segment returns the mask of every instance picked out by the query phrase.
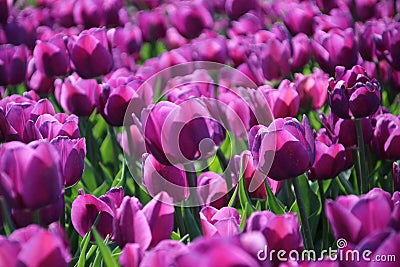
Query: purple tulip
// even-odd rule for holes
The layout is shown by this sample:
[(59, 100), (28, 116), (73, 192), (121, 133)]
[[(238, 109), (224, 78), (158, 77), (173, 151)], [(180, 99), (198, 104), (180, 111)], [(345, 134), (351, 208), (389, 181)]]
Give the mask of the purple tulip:
[(251, 10), (256, 10), (258, 6), (258, 4), (256, 0), (249, 0), (251, 1), (245, 0), (226, 0), (225, 3), (225, 11), (228, 16), (232, 19), (235, 20), (237, 19), (246, 13)]
[(388, 26), (386, 30), (384, 32), (382, 36), (382, 41), (384, 48), (379, 47), (380, 50), (385, 50), (384, 53), (387, 60), (390, 64), (395, 70), (400, 70), (400, 62), (399, 58), (400, 40), (399, 36), (400, 28), (398, 24), (399, 23), (394, 23), (394, 24)]
[(109, 73), (112, 68), (112, 57), (110, 52), (105, 29), (92, 28), (92, 29), (83, 31), (77, 36), (70, 37), (68, 48), (75, 71), (83, 78), (88, 79)]
[(143, 250), (146, 250), (152, 241), (152, 237), (151, 230), (148, 223), (145, 215), (142, 210), (142, 206), (138, 199), (134, 197), (130, 197), (126, 196), (123, 200), (119, 208), (116, 210), (116, 214), (114, 226), (114, 238), (120, 247), (122, 248), (128, 243), (138, 243)]
[(56, 148), (61, 156), (60, 165), (61, 172), (63, 177), (65, 186), (68, 187), (72, 186), (79, 182), (80, 178), (82, 177), (83, 171), (85, 166), (84, 159), (86, 155), (86, 144), (84, 138), (78, 139), (70, 139), (64, 136), (60, 136), (50, 141)]
[(400, 168), (397, 162), (393, 162), (392, 173), (393, 173), (393, 177), (394, 191), (400, 191)]
[(353, 7), (355, 11), (355, 15), (359, 21), (364, 21), (371, 18), (375, 15), (375, 9), (377, 2), (378, 1), (360, 0), (355, 0), (353, 3), (354, 6)]
[[(118, 140), (126, 156), (136, 161), (140, 161), (142, 158), (142, 156), (146, 151), (144, 139), (139, 129), (136, 125), (133, 124), (129, 126), (129, 131), (126, 127), (123, 133), (118, 135)], [(127, 136), (130, 132), (131, 137)]]
[(0, 45), (0, 85), (6, 86), (7, 85), (16, 85), (24, 81), (26, 73), (27, 65), (27, 48), (23, 45), (18, 46), (6, 45)]
[(311, 43), (309, 38), (304, 34), (300, 33), (293, 37), (291, 41), (292, 45), (292, 56), (291, 69), (295, 70), (299, 70), (301, 69), (309, 62), (311, 54), (311, 50), (310, 45)]
[(226, 45), (227, 40), (222, 36), (218, 36), (214, 38), (201, 38), (197, 39), (192, 42), (193, 56), (193, 60), (204, 61), (210, 61), (219, 63), (224, 64), (227, 59), (227, 43)]
[(373, 21), (368, 21), (360, 26), (358, 23), (358, 30), (359, 50), (360, 54), (364, 60), (373, 61), (378, 59), (377, 51), (377, 47), (375, 39), (380, 37), (386, 28), (386, 24), (382, 21), (371, 20)]
[(75, 2), (76, 1), (72, 2), (68, 0), (59, 0), (53, 2), (50, 8), (50, 13), (53, 18), (54, 18), (55, 22), (59, 24), (61, 26), (68, 28), (74, 26), (75, 24), (73, 13)]
[(295, 117), (298, 111), (300, 103), (300, 99), (294, 83), (291, 83), (289, 80), (285, 79), (279, 85), (278, 89), (274, 89), (268, 86), (264, 86), (258, 87), (263, 93), (270, 108), (274, 116), (274, 118)]
[(386, 230), (391, 220), (393, 205), (390, 194), (378, 188), (375, 188), (365, 195), (359, 196), (351, 195), (338, 197), (337, 201), (327, 200), (326, 205), (325, 205), (327, 217), (332, 227), (333, 232), (336, 238), (343, 238), (352, 244), (357, 244), (365, 237), (374, 233)]
[[(154, 248), (147, 253), (143, 258), (139, 266), (152, 266), (156, 267), (173, 266), (175, 265), (175, 258), (180, 255), (185, 254), (189, 252), (188, 248), (181, 242), (173, 240), (163, 240)], [(126, 267), (125, 265), (122, 267)]]
[(59, 113), (53, 116), (49, 114), (44, 114), (39, 116), (35, 122), (35, 126), (39, 131), (43, 138), (48, 138), (46, 139), (51, 140), (59, 136), (66, 136), (72, 139), (76, 139), (80, 137), (80, 134), (78, 124), (78, 117), (74, 115), (69, 116), (63, 113)]
[(202, 228), (203, 235), (206, 237), (211, 237), (217, 235), (217, 236), (228, 237), (236, 235), (240, 233), (240, 216), (238, 212), (235, 208), (224, 207), (219, 210), (211, 206), (203, 207), (200, 213), (200, 217)]
[(141, 261), (144, 256), (144, 253), (139, 244), (135, 243), (129, 243), (124, 246), (122, 253), (119, 259), (119, 263), (124, 267), (139, 267)]
[(189, 191), (185, 172), (182, 170), (182, 166), (177, 167), (168, 165), (164, 165), (157, 161), (153, 155), (147, 153), (143, 155), (142, 180), (143, 183), (148, 192), (151, 196), (155, 196), (159, 193), (163, 191), (168, 193), (174, 200), (174, 202), (178, 202), (188, 198), (189, 196)]
[(12, 2), (9, 0), (0, 0), (0, 24), (6, 25), (7, 24), (7, 20), (9, 16), (11, 7), (12, 6)]
[(188, 40), (179, 33), (176, 28), (172, 27), (171, 27), (167, 29), (165, 39), (165, 43), (168, 49), (175, 49), (183, 46), (188, 43)]
[[(294, 250), (301, 252), (303, 248), (303, 245), (297, 216), (293, 213), (288, 213), (281, 215), (276, 215), (269, 211), (255, 211), (248, 219), (246, 226), (246, 232), (259, 231), (264, 235), (268, 245), (268, 251), (274, 250), (276, 251), (283, 250), (288, 253)], [(278, 266), (278, 260), (275, 256), (272, 261)]]
[(81, 194), (72, 202), (71, 219), (72, 223), (75, 229), (82, 237), (91, 230), (97, 218), (98, 220), (96, 229), (103, 238), (114, 233), (113, 228), (114, 213), (111, 207), (105, 202), (89, 194)]
[[(256, 14), (252, 13), (246, 13), (240, 17), (237, 21), (232, 21), (232, 28), (231, 28), (227, 30), (229, 36), (235, 37), (236, 36), (255, 34), (257, 32), (263, 29), (264, 29), (263, 21), (262, 17)], [(225, 28), (227, 27), (226, 25)]]
[(231, 266), (254, 267), (260, 266), (256, 260), (242, 248), (238, 242), (232, 242), (231, 239), (215, 237), (217, 238), (199, 238), (192, 242), (188, 247), (189, 251), (177, 256), (175, 260), (175, 266), (180, 267), (188, 267), (192, 266), (205, 267), (227, 267)]
[(101, 24), (103, 15), (104, 16), (102, 8), (102, 1), (98, 0), (93, 0), (85, 1), (79, 0), (75, 2), (75, 4), (73, 10), (74, 22), (75, 20), (76, 24), (84, 26), (87, 29), (94, 27), (100, 27), (102, 23)]
[[(63, 232), (59, 233), (54, 232), (50, 229), (53, 225), (50, 226), (49, 230), (43, 229), (36, 225), (32, 225), (19, 229), (15, 231), (7, 238), (0, 237), (0, 254), (5, 255), (0, 258), (0, 262), (1, 266), (63, 266), (67, 267), (71, 257), (68, 246), (69, 245), (64, 243)], [(45, 242), (46, 246), (42, 246)]]
[(167, 27), (166, 24), (166, 19), (164, 15), (160, 10), (156, 9), (149, 11), (140, 11), (136, 13), (136, 17), (137, 23), (142, 32), (142, 37), (145, 42), (154, 42), (159, 39), (165, 37)]
[[(192, 101), (188, 100), (179, 105), (164, 101), (158, 103), (152, 107), (144, 110), (142, 114), (142, 120), (147, 150), (152, 153), (155, 158), (163, 164), (169, 164), (184, 163), (190, 160), (204, 159), (209, 157), (214, 150), (215, 146), (219, 146), (225, 138), (225, 131), (219, 123), (210, 118), (208, 110), (200, 103), (196, 100)], [(203, 139), (208, 141), (202, 143)]]
[(153, 9), (159, 6), (161, 1), (162, 0), (131, 0), (131, 1), (137, 8), (142, 9)]
[(218, 209), (219, 209), (227, 205), (228, 201), (228, 194), (227, 196), (228, 191), (227, 184), (224, 178), (220, 175), (216, 173), (208, 171), (203, 173), (198, 177), (197, 186), (197, 193), (199, 197), (200, 204), (203, 206), (210, 205)]
[(261, 46), (261, 50), (259, 55), (259, 59), (261, 62), (261, 66), (265, 79), (270, 80), (280, 79), (284, 76), (288, 76), (290, 72), (290, 53), (289, 44), (287, 40), (281, 41), (275, 38), (268, 40), (265, 44)]
[(381, 114), (374, 118), (375, 122), (376, 120), (372, 141), (372, 146), (381, 159), (400, 159), (400, 152), (399, 148), (400, 136), (400, 119), (397, 117), (389, 113)]
[(15, 15), (10, 17), (7, 24), (4, 28), (5, 35), (7, 39), (7, 43), (18, 46), (23, 44), (27, 46), (32, 51), (36, 43), (37, 33), (37, 27), (43, 22), (39, 21), (40, 17), (44, 17), (39, 13), (43, 12), (39, 9), (33, 8), (26, 8), (21, 10)]
[(313, 32), (313, 20), (318, 9), (310, 2), (303, 2), (296, 4), (292, 3), (285, 5), (282, 16), (283, 21), (291, 33), (295, 35), (299, 33), (303, 33), (310, 36)]
[(314, 19), (314, 32), (319, 30), (327, 32), (328, 31), (334, 29), (339, 29), (344, 30), (348, 28), (352, 28), (354, 23), (353, 18), (350, 11), (346, 8), (335, 8), (330, 11), (329, 14), (321, 14), (317, 15)]
[(69, 59), (64, 41), (62, 35), (57, 35), (47, 42), (38, 41), (33, 52), (33, 55), (37, 69), (48, 77), (60, 76), (68, 74), (70, 68), (69, 63)]
[(325, 104), (327, 97), (326, 89), (328, 86), (328, 75), (319, 69), (315, 68), (312, 74), (304, 76), (302, 74), (298, 73), (295, 74), (295, 81), (296, 87), (298, 91), (300, 99), (300, 107), (304, 109), (311, 105), (312, 109), (317, 110), (321, 108)]
[[(149, 247), (153, 247), (157, 245), (163, 240), (170, 238), (174, 227), (174, 212), (173, 199), (165, 192), (161, 192), (153, 198), (143, 209), (144, 214), (150, 227), (152, 239)], [(162, 225), (162, 227), (159, 226)]]
[(122, 52), (131, 55), (138, 55), (140, 51), (142, 44), (142, 33), (139, 27), (131, 24), (126, 24), (123, 28), (121, 27), (109, 29), (107, 33), (109, 40), (111, 44), (114, 49), (118, 49)]
[(189, 2), (176, 2), (176, 4), (171, 6), (169, 12), (169, 16), (173, 25), (183, 37), (190, 39), (197, 37), (201, 34), (203, 30), (212, 27), (213, 21), (211, 15), (207, 9), (202, 5)]
[(352, 29), (349, 28), (345, 30), (333, 29), (326, 32), (320, 31), (316, 31), (314, 35), (314, 40), (312, 43), (312, 47), (315, 58), (322, 70), (326, 72), (332, 76), (335, 72), (335, 66), (343, 66), (348, 69), (357, 63), (358, 56), (358, 52), (357, 43)]
[(55, 85), (55, 95), (58, 101), (63, 108), (63, 109), (72, 114), (79, 116), (90, 116), (95, 108), (95, 96), (100, 92), (100, 86), (95, 79), (84, 79), (80, 78), (76, 73), (72, 75), (67, 77), (63, 82), (60, 80), (56, 80)]
[(315, 140), (315, 160), (313, 164), (308, 173), (308, 177), (312, 180), (321, 180), (325, 179), (334, 178), (341, 172), (345, 170), (346, 156), (345, 148), (342, 144), (338, 143), (334, 143), (328, 136), (326, 132), (326, 128), (319, 131), (317, 136)]
[(54, 92), (54, 85), (55, 77), (49, 77), (43, 72), (38, 70), (34, 57), (33, 57), (29, 60), (28, 64), (26, 76), (26, 83), (28, 88), (40, 94), (50, 94)]
[(365, 70), (365, 69), (358, 65), (355, 65), (352, 69), (345, 72), (344, 67), (336, 67), (336, 81), (332, 78), (329, 80), (328, 95), (329, 104), (333, 113), (340, 118), (347, 119), (353, 116), (356, 118), (363, 118), (374, 114), (378, 109), (380, 105), (381, 97), (380, 85), (376, 79), (370, 79)]
[[(280, 118), (273, 121), (268, 127), (262, 126), (255, 126), (251, 129), (249, 141), (251, 152), (253, 156), (254, 163), (258, 170), (267, 175), (271, 178), (278, 181), (295, 177), (302, 174), (310, 168), (314, 162), (315, 146), (311, 127), (306, 116), (303, 116), (303, 124), (292, 118)], [(291, 165), (286, 168), (282, 168), (283, 164), (287, 164), (288, 161)]]

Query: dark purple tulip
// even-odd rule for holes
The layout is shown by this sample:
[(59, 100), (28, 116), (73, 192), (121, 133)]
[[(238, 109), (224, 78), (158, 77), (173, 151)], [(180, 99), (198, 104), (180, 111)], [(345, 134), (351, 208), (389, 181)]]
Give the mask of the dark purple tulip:
[(389, 113), (385, 113), (377, 116), (373, 119), (376, 121), (371, 145), (378, 154), (380, 158), (385, 159), (400, 159), (400, 151), (399, 147), (400, 137), (400, 119), (397, 117)]
[(199, 197), (200, 204), (203, 206), (210, 205), (218, 209), (222, 208), (228, 204), (228, 194), (227, 196), (228, 191), (227, 184), (222, 175), (212, 172), (208, 171), (203, 173), (198, 177), (197, 188), (197, 193)]
[(311, 54), (310, 40), (305, 34), (301, 33), (300, 33), (293, 37), (291, 41), (292, 45), (292, 56), (291, 69), (298, 70), (302, 69), (305, 65), (309, 62)]
[(400, 28), (397, 22), (394, 24), (389, 26), (387, 30), (385, 31), (384, 32), (382, 36), (382, 40), (384, 47), (386, 51), (384, 52), (386, 57), (388, 61), (395, 70), (400, 70), (400, 58), (399, 60), (400, 54), (399, 55), (400, 45), (400, 36), (399, 38)]
[(295, 81), (296, 87), (298, 91), (300, 99), (300, 107), (304, 109), (311, 105), (312, 109), (317, 110), (321, 108), (325, 103), (327, 98), (327, 94), (326, 89), (328, 86), (328, 82), (329, 76), (318, 68), (315, 68), (312, 74), (304, 76), (302, 74), (298, 73), (295, 74)]
[[(149, 247), (153, 247), (160, 243), (163, 240), (170, 238), (174, 227), (174, 212), (173, 199), (165, 192), (161, 192), (153, 198), (143, 209), (144, 214), (150, 227), (152, 239)], [(162, 227), (159, 226), (162, 225)]]
[(26, 73), (27, 65), (27, 50), (24, 45), (16, 46), (10, 45), (0, 45), (0, 85), (6, 86), (7, 85), (16, 85), (24, 81)]
[(232, 28), (227, 30), (228, 31), (228, 35), (234, 37), (234, 36), (247, 35), (253, 34), (259, 31), (264, 29), (263, 21), (262, 20), (263, 18), (253, 13), (247, 13), (242, 16), (236, 21), (232, 21)]
[(173, 198), (175, 202), (179, 202), (189, 197), (189, 191), (185, 172), (182, 170), (183, 166), (177, 167), (168, 165), (164, 165), (158, 162), (154, 156), (150, 154), (144, 154), (142, 164), (143, 164), (142, 171), (142, 181), (149, 194), (152, 196), (155, 196), (159, 193), (163, 191)]
[[(171, 266), (175, 266), (175, 258), (180, 255), (185, 254), (189, 252), (188, 248), (181, 242), (173, 240), (165, 240), (160, 242), (157, 246), (148, 252), (143, 258), (141, 262), (140, 266), (147, 266), (158, 267)], [(122, 267), (126, 267), (125, 265)]]
[(358, 32), (359, 50), (360, 54), (364, 60), (373, 61), (377, 60), (377, 53), (376, 48), (377, 50), (375, 39), (383, 33), (386, 28), (386, 24), (382, 21), (378, 20), (372, 20), (362, 24), (357, 24), (358, 28)]
[(313, 20), (317, 11), (317, 10), (313, 4), (309, 2), (302, 2), (297, 4), (293, 3), (287, 4), (284, 9), (282, 16), (283, 17), (283, 21), (291, 33), (295, 35), (299, 33), (303, 33), (308, 35), (312, 35), (313, 31)]
[(267, 85), (259, 87), (259, 90), (261, 90), (274, 116), (274, 118), (295, 117), (298, 111), (300, 103), (300, 99), (294, 83), (291, 83), (289, 80), (285, 79), (279, 85), (278, 89), (274, 89)]
[[(268, 127), (262, 126), (254, 126), (250, 131), (249, 143), (255, 166), (259, 170), (270, 178), (278, 181), (295, 177), (310, 169), (314, 161), (315, 151), (315, 145), (311, 127), (306, 116), (303, 116), (303, 124), (292, 118), (279, 118), (273, 121)], [(288, 161), (290, 164), (286, 168), (282, 168), (283, 165), (287, 165)]]
[(328, 13), (330, 14), (321, 14), (315, 17), (314, 20), (314, 31), (316, 31), (321, 30), (326, 32), (332, 29), (339, 29), (344, 30), (348, 28), (352, 28), (354, 23), (353, 20), (351, 13), (348, 9), (348, 8), (343, 9), (335, 8)]
[(38, 129), (43, 138), (48, 138), (46, 139), (51, 140), (59, 136), (66, 136), (72, 139), (76, 139), (80, 137), (80, 134), (78, 124), (78, 117), (74, 115), (69, 116), (63, 113), (59, 113), (51, 117), (51, 114), (46, 114), (40, 115), (37, 119), (35, 123), (36, 128)]
[(235, 66), (239, 66), (240, 64), (244, 63), (246, 54), (249, 52), (250, 44), (250, 43), (249, 39), (242, 36), (237, 36), (227, 40), (228, 53)]
[(53, 38), (47, 42), (38, 41), (33, 52), (33, 56), (35, 60), (35, 64), (38, 70), (43, 73), (48, 77), (60, 76), (68, 74), (70, 68), (69, 63), (69, 59), (64, 41), (62, 35), (57, 35)]
[(122, 27), (114, 28), (110, 29), (107, 33), (109, 40), (111, 44), (114, 49), (118, 49), (124, 53), (138, 55), (140, 51), (142, 44), (142, 33), (139, 27), (135, 25), (130, 24), (126, 24), (122, 29)]
[(28, 64), (26, 78), (26, 83), (28, 88), (40, 94), (50, 94), (54, 92), (54, 85), (55, 77), (49, 77), (43, 72), (38, 70), (36, 64), (35, 60), (33, 57), (29, 60)]
[(197, 37), (201, 34), (203, 30), (212, 27), (213, 21), (211, 15), (207, 9), (203, 5), (197, 4), (190, 2), (178, 2), (174, 5), (172, 5), (169, 11), (169, 16), (173, 26), (174, 26), (183, 37), (190, 39)]
[(119, 259), (119, 263), (124, 267), (139, 267), (141, 261), (144, 256), (144, 252), (141, 248), (139, 244), (135, 243), (129, 243), (124, 246), (122, 253)]
[(261, 51), (259, 55), (259, 60), (261, 60), (261, 69), (262, 67), (264, 77), (268, 80), (272, 80), (279, 79), (290, 74), (290, 53), (289, 44), (287, 40), (282, 41), (282, 42), (275, 38), (272, 38), (263, 45), (261, 47)]
[(350, 28), (345, 30), (333, 29), (326, 32), (320, 31), (316, 31), (314, 35), (314, 40), (312, 43), (312, 47), (315, 58), (317, 62), (321, 68), (323, 70), (332, 76), (335, 72), (335, 66), (343, 66), (348, 69), (357, 63), (358, 56), (358, 52), (357, 43), (355, 38), (354, 31)]
[(257, 9), (258, 5), (257, 1), (255, 0), (226, 0), (225, 3), (225, 11), (228, 16), (232, 19), (235, 20), (249, 11), (255, 9), (253, 10)]
[(142, 210), (142, 206), (138, 199), (134, 197), (126, 196), (123, 200), (120, 206), (116, 211), (116, 215), (114, 223), (114, 239), (122, 249), (127, 243), (138, 243), (143, 250), (146, 250), (150, 244), (152, 240), (152, 235), (151, 230), (144, 213)]
[[(14, 231), (8, 238), (8, 242), (4, 243), (5, 239), (2, 239), (0, 250), (0, 254), (5, 255), (9, 254), (13, 257), (12, 264), (2, 265), (4, 258), (0, 257), (0, 262), (1, 266), (25, 266), (29, 267), (44, 266), (63, 266), (67, 267), (71, 257), (68, 246), (64, 241), (63, 237), (64, 233), (57, 233), (50, 230), (43, 229), (36, 225), (32, 224), (24, 228)], [(4, 259), (7, 260), (8, 256)], [(47, 244), (44, 247), (43, 244)]]
[(324, 129), (319, 131), (317, 136), (315, 140), (315, 160), (313, 164), (308, 173), (308, 177), (312, 180), (322, 180), (324, 179), (335, 178), (338, 174), (344, 170), (346, 161), (346, 155), (345, 148), (342, 144), (338, 143), (333, 143), (329, 137)]
[(4, 24), (3, 25), (7, 24), (7, 20), (9, 16), (12, 2), (9, 0), (0, 0), (0, 24)]
[(210, 61), (219, 63), (224, 64), (227, 59), (227, 41), (223, 36), (218, 36), (214, 38), (201, 38), (197, 39), (192, 42), (193, 56), (193, 60), (206, 61)]
[(365, 195), (359, 196), (351, 195), (338, 197), (337, 201), (327, 200), (326, 205), (325, 205), (327, 217), (332, 227), (333, 232), (336, 238), (344, 238), (351, 244), (357, 244), (365, 237), (369, 235), (386, 229), (391, 220), (393, 205), (390, 194), (378, 188), (375, 188)]
[(113, 64), (112, 57), (110, 52), (105, 29), (93, 28), (89, 30), (83, 31), (77, 36), (71, 37), (69, 46), (68, 46), (73, 66), (78, 75), (86, 79), (94, 78), (98, 76), (106, 74), (110, 72)]
[(71, 219), (72, 223), (75, 229), (82, 237), (91, 230), (92, 227), (98, 216), (98, 223), (97, 221), (96, 229), (104, 239), (107, 235), (113, 235), (113, 225), (114, 213), (111, 207), (105, 202), (89, 194), (81, 194), (72, 202)]
[(54, 18), (55, 22), (59, 24), (61, 26), (69, 28), (75, 25), (73, 13), (74, 8), (75, 4), (75, 1), (63, 0), (59, 0), (53, 2), (50, 8), (50, 13), (53, 18)]
[(23, 44), (27, 46), (31, 51), (34, 48), (36, 40), (37, 35), (36, 31), (41, 22), (39, 20), (41, 10), (31, 7), (20, 10), (17, 15), (9, 18), (7, 25), (4, 26), (5, 35), (7, 39), (7, 43), (18, 46)]
[(360, 0), (354, 0), (356, 1), (352, 2), (354, 6), (353, 7), (355, 11), (355, 15), (358, 20), (363, 21), (364, 21), (371, 18), (375, 15), (375, 9), (377, 2), (378, 1)]
[(392, 173), (393, 173), (393, 177), (394, 191), (400, 191), (400, 168), (397, 162), (393, 162)]
[(165, 37), (167, 27), (166, 24), (166, 19), (163, 13), (159, 9), (155, 9), (150, 11), (140, 11), (136, 13), (137, 24), (142, 31), (143, 40), (146, 42), (154, 42), (159, 39)]
[(175, 260), (175, 266), (180, 267), (188, 267), (192, 266), (203, 267), (230, 267), (234, 266), (249, 267), (256, 267), (260, 266), (256, 260), (242, 248), (238, 242), (232, 242), (231, 239), (216, 237), (214, 238), (199, 238), (194, 241), (187, 247), (189, 251), (177, 256)]
[(60, 80), (56, 80), (55, 85), (55, 95), (62, 108), (69, 113), (74, 114), (78, 116), (90, 116), (95, 108), (95, 96), (97, 96), (100, 90), (100, 86), (95, 79), (84, 79), (80, 78), (76, 73), (72, 75), (67, 77), (63, 82)]
[[(338, 119), (336, 123), (335, 122), (334, 131), (335, 135), (339, 137), (339, 143), (343, 144), (345, 147), (349, 147), (357, 145), (357, 138), (355, 122), (353, 120), (345, 119)], [(373, 131), (371, 123), (371, 120), (367, 118), (361, 120), (362, 130), (364, 138), (364, 143), (368, 144), (371, 139), (373, 135)]]
[(359, 65), (355, 65), (352, 69), (345, 72), (344, 67), (340, 66), (336, 68), (336, 81), (332, 78), (329, 80), (328, 97), (329, 104), (333, 113), (340, 118), (347, 119), (353, 116), (356, 118), (363, 118), (373, 114), (379, 109), (381, 98), (381, 92), (379, 82), (375, 79), (370, 79), (364, 68)]
[(119, 23), (119, 11), (123, 6), (123, 2), (120, 0), (112, 0), (108, 1), (98, 0), (93, 0), (85, 1), (80, 0), (76, 1), (72, 11), (73, 11), (74, 20), (77, 25), (81, 25), (87, 29), (94, 27), (107, 26), (117, 26)]
[[(274, 250), (276, 251), (283, 250), (287, 252), (287, 253), (293, 250), (300, 252), (303, 246), (297, 215), (293, 213), (288, 213), (281, 215), (276, 215), (269, 211), (255, 211), (248, 219), (246, 226), (246, 232), (259, 231), (264, 235), (268, 245), (268, 251)], [(278, 266), (278, 259), (274, 257), (273, 262)]]
[(50, 141), (56, 148), (61, 156), (60, 166), (61, 171), (64, 181), (65, 186), (68, 187), (75, 185), (80, 179), (82, 175), (85, 166), (84, 159), (86, 155), (86, 144), (84, 138), (78, 139), (70, 139), (64, 136), (60, 136)]
[(217, 236), (228, 237), (236, 235), (241, 232), (240, 227), (240, 216), (238, 211), (234, 208), (228, 207), (224, 207), (219, 210), (211, 206), (203, 207), (200, 213), (200, 217), (202, 228), (203, 235), (206, 237), (211, 237), (215, 235)]

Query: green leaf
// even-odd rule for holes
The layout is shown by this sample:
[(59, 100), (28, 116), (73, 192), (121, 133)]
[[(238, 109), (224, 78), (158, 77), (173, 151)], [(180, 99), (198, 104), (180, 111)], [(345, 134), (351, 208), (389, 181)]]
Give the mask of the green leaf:
[(82, 241), (81, 244), (81, 250), (77, 265), (79, 267), (85, 267), (86, 261), (86, 252), (90, 239), (90, 232), (91, 234), (90, 230), (85, 236)]
[(284, 206), (279, 200), (273, 193), (267, 180), (268, 179), (264, 179), (264, 183), (266, 188), (267, 196), (267, 200), (270, 210), (276, 214), (283, 214), (286, 212)]
[(108, 134), (101, 145), (100, 150), (100, 152), (103, 160), (103, 164), (108, 164), (112, 165), (116, 159), (114, 157), (112, 142), (110, 134), (109, 136)]
[(110, 248), (103, 243), (103, 240), (99, 234), (96, 229), (92, 229), (93, 234), (95, 239), (95, 241), (100, 251), (100, 253), (106, 266), (109, 267), (117, 267), (119, 266), (115, 259), (113, 257)]
[(198, 226), (190, 209), (191, 208), (185, 207), (183, 208), (184, 212), (184, 221), (185, 227), (191, 238), (191, 240), (195, 239), (197, 237), (201, 236), (201, 232)]

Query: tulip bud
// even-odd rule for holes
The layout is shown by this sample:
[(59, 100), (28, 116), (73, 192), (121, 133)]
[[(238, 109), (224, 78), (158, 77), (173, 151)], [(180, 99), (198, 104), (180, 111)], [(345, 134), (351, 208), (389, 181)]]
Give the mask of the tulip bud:
[[(174, 240), (163, 240), (154, 248), (149, 251), (145, 255), (142, 259), (140, 266), (158, 266), (161, 264), (167, 266), (171, 266), (176, 265), (175, 260), (178, 256), (183, 255), (189, 252), (188, 248), (181, 242)], [(123, 267), (128, 267), (126, 266), (124, 265)]]
[(305, 76), (301, 74), (295, 73), (295, 81), (296, 87), (298, 91), (300, 99), (300, 107), (304, 109), (310, 106), (310, 101), (312, 109), (317, 110), (321, 108), (325, 104), (327, 97), (326, 89), (328, 86), (328, 75), (319, 69), (315, 68), (312, 74)]
[(141, 248), (139, 244), (133, 243), (134, 244), (130, 243), (126, 244), (122, 251), (122, 253), (119, 259), (119, 263), (124, 267), (139, 267), (141, 261), (144, 256), (144, 252)]
[(4, 86), (9, 85), (16, 85), (24, 81), (26, 73), (27, 65), (27, 48), (23, 45), (18, 46), (6, 45), (0, 45), (0, 85)]
[(228, 191), (227, 184), (223, 177), (223, 176), (217, 174), (213, 172), (204, 172), (198, 177), (197, 192), (202, 206), (209, 205), (219, 209), (227, 205), (228, 201), (228, 194), (227, 196)]
[(400, 142), (400, 119), (397, 117), (389, 113), (384, 113), (386, 114), (381, 114), (375, 117), (376, 122), (373, 134), (372, 142), (371, 144), (373, 148), (382, 159), (400, 159), (399, 140)]
[(166, 20), (163, 14), (159, 10), (155, 9), (150, 11), (141, 11), (137, 12), (136, 16), (137, 22), (139, 27), (142, 31), (143, 40), (146, 42), (153, 42), (164, 37), (166, 32), (167, 27), (166, 24)]
[(225, 207), (219, 210), (216, 209), (210, 206), (202, 208), (200, 212), (200, 217), (202, 228), (203, 235), (206, 237), (211, 237), (215, 235), (224, 237), (228, 237), (236, 235), (240, 233), (240, 216), (238, 212), (235, 208)]
[(225, 3), (225, 11), (228, 16), (233, 20), (235, 20), (249, 11), (255, 9), (253, 10), (257, 9), (258, 5), (257, 1), (255, 0), (226, 0)]

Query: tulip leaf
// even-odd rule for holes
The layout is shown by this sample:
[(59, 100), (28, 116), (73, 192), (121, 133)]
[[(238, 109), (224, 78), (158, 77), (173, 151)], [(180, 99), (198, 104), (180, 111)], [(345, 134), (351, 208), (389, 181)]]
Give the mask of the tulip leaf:
[(191, 238), (191, 240), (193, 240), (197, 237), (201, 236), (201, 232), (191, 211), (190, 208), (186, 207), (183, 208), (184, 212), (184, 221), (185, 227)]
[(233, 207), (235, 204), (237, 197), (239, 187), (238, 184), (235, 188), (233, 193), (229, 202), (228, 207)]
[(265, 177), (264, 182), (266, 188), (267, 196), (268, 207), (269, 205), (270, 210), (276, 214), (283, 214), (286, 212), (284, 206), (280, 201), (273, 193), (268, 182), (266, 178)]
[(90, 231), (87, 233), (86, 234), (81, 242), (81, 250), (77, 265), (79, 267), (85, 267), (86, 261), (86, 252), (90, 239), (90, 233), (91, 233)]
[(108, 165), (108, 164), (112, 166), (113, 165), (116, 158), (114, 158), (113, 147), (111, 137), (110, 135), (107, 135), (100, 147), (100, 151), (103, 161), (102, 163), (106, 165)]
[(100, 235), (97, 231), (96, 229), (92, 229), (93, 234), (95, 239), (95, 241), (99, 249), (101, 255), (106, 266), (111, 267), (118, 267), (118, 263), (116, 261), (113, 257), (110, 249), (107, 245), (103, 243), (103, 240)]

